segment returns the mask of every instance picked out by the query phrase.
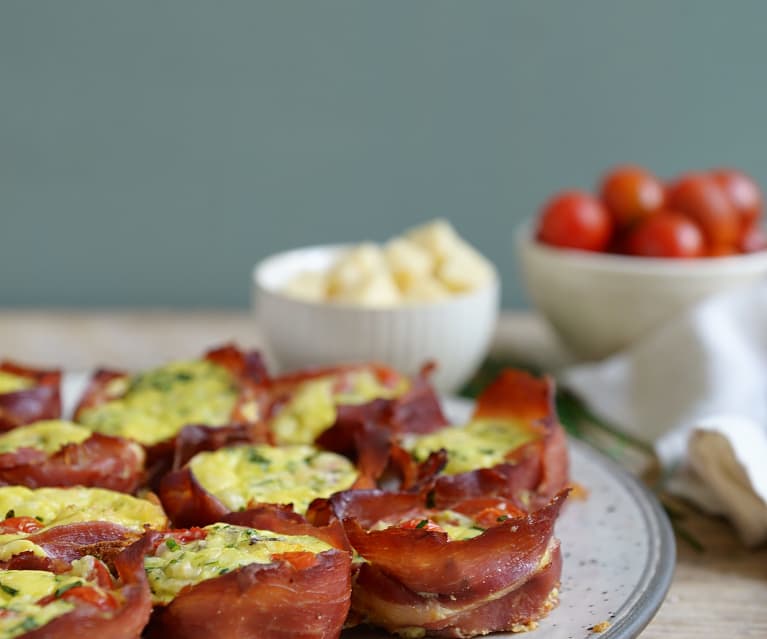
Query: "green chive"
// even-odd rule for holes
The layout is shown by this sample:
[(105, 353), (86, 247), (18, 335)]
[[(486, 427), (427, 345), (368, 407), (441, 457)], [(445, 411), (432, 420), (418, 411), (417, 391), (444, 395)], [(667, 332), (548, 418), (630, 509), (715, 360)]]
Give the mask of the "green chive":
[(38, 622), (33, 619), (32, 617), (26, 619), (16, 627), (20, 629), (26, 631), (32, 630), (38, 627)]
[(14, 596), (18, 594), (19, 590), (10, 586), (0, 583), (0, 587), (3, 591), (11, 596)]
[(168, 538), (165, 542), (166, 547), (171, 551), (175, 551), (179, 549), (179, 545), (174, 539), (170, 538)]
[(82, 581), (76, 581), (71, 583), (63, 585), (56, 590), (54, 594), (55, 598), (60, 598), (63, 594), (72, 589), (78, 587), (82, 585)]
[(5, 516), (5, 519), (15, 518), (15, 513), (14, 509), (9, 509), (11, 510), (8, 510)]
[(428, 520), (426, 519), (424, 519), (420, 521), (419, 522), (416, 526), (417, 529), (421, 529), (427, 526), (428, 522)]

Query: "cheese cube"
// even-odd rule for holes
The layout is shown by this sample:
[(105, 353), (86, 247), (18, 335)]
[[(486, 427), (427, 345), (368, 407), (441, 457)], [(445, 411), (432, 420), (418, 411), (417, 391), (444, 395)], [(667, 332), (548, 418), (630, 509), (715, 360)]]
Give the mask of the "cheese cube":
[(405, 238), (395, 238), (386, 245), (384, 251), (387, 265), (401, 291), (405, 292), (413, 287), (417, 282), (426, 278), (431, 278), (435, 266), (433, 257), (417, 244)]
[(308, 301), (321, 302), (326, 298), (327, 290), (327, 286), (326, 275), (322, 272), (313, 272), (307, 271), (298, 274), (288, 282), (283, 290), (287, 294)]

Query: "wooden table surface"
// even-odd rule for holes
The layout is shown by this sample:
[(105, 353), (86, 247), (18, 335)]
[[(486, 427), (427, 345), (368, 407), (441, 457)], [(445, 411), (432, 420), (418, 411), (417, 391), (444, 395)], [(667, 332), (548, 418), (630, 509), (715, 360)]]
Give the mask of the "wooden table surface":
[[(259, 346), (261, 338), (253, 319), (245, 311), (108, 311), (7, 311), (0, 311), (0, 358), (8, 357), (35, 364), (57, 365), (70, 370), (85, 370), (103, 363), (118, 367), (141, 368), (173, 358), (186, 357), (223, 341), (234, 340), (246, 346)], [(703, 544), (704, 552), (695, 551), (684, 539), (678, 539), (678, 558), (674, 580), (666, 601), (655, 618), (641, 635), (642, 639), (767, 638), (767, 548), (754, 551), (743, 548), (725, 521), (704, 516), (682, 505), (685, 515), (683, 526)], [(496, 350), (544, 368), (560, 365), (564, 359), (550, 333), (535, 316), (523, 313), (506, 313), (502, 318), (494, 345)]]

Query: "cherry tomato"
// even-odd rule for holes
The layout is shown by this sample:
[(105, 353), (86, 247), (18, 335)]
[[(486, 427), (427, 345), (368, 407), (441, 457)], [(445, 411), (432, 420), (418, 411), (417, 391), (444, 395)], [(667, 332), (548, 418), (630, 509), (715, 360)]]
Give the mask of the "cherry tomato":
[(747, 230), (742, 237), (738, 249), (743, 253), (750, 253), (767, 250), (767, 235), (764, 229), (758, 226), (753, 226)]
[(754, 180), (742, 172), (730, 169), (718, 169), (711, 172), (713, 178), (725, 192), (740, 218), (741, 231), (745, 234), (747, 230), (751, 229), (762, 214), (763, 208), (763, 196), (759, 187)]
[(736, 247), (740, 236), (740, 226), (738, 214), (724, 190), (713, 177), (703, 174), (686, 174), (669, 187), (667, 208), (687, 216), (698, 224), (703, 234), (709, 249), (714, 254), (731, 250)]
[(627, 239), (628, 250), (631, 255), (648, 257), (669, 258), (688, 258), (699, 257), (704, 254), (705, 246), (703, 234), (697, 225), (685, 216), (669, 211), (662, 211), (641, 221), (630, 233)]
[(542, 211), (537, 232), (537, 239), (543, 243), (557, 247), (579, 249), (589, 251), (604, 251), (610, 240), (613, 226), (609, 213), (599, 200), (588, 194), (576, 191), (569, 191), (558, 194), (545, 205)]
[(417, 529), (427, 531), (444, 532), (442, 527), (428, 519), (409, 519), (398, 524), (398, 527), (405, 529)]
[(88, 585), (77, 585), (65, 590), (60, 594), (55, 593), (42, 598), (37, 603), (43, 606), (57, 600), (64, 600), (73, 603), (81, 602), (89, 604), (105, 612), (113, 610), (119, 605), (114, 596), (109, 591), (101, 591)]
[(635, 166), (621, 166), (614, 169), (604, 177), (600, 190), (602, 200), (618, 226), (626, 227), (661, 209), (664, 203), (665, 191), (663, 183), (655, 176), (641, 167)]
[(39, 521), (31, 517), (20, 516), (18, 517), (11, 517), (0, 522), (0, 533), (34, 533), (43, 527), (43, 524)]

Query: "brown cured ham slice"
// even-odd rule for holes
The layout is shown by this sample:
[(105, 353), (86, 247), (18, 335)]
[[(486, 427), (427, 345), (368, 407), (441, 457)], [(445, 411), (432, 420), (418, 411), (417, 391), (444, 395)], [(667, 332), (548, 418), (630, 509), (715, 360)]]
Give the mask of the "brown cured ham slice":
[(94, 433), (83, 442), (67, 444), (52, 455), (33, 448), (21, 448), (12, 452), (0, 454), (0, 485), (22, 485), (32, 488), (48, 486), (77, 486), (100, 487), (128, 493), (135, 491), (143, 480), (145, 454), (140, 446), (125, 439)]
[(221, 427), (215, 427), (199, 425), (189, 425), (182, 428), (175, 440), (172, 469), (176, 470), (180, 468), (190, 460), (197, 453), (217, 450), (221, 448), (242, 444), (273, 444), (273, 438), (265, 421), (256, 423), (244, 423)]
[[(96, 599), (89, 595), (88, 582), (78, 588), (74, 588), (61, 595), (76, 606), (73, 610), (51, 621), (45, 625), (21, 635), (24, 639), (70, 639), (74, 637), (108, 637), (112, 639), (138, 639), (147, 623), (152, 609), (151, 596), (141, 554), (123, 552), (115, 558), (114, 565), (118, 579), (107, 592), (107, 596)], [(103, 588), (104, 574), (107, 580), (111, 580), (106, 569), (101, 567), (98, 580)]]
[(205, 490), (196, 479), (188, 466), (164, 476), (159, 487), (158, 494), (165, 510), (175, 527), (203, 526), (222, 520), (230, 511), (219, 499)]
[[(68, 569), (71, 562), (84, 556), (91, 555), (111, 565), (119, 553), (139, 538), (143, 534), (114, 523), (101, 521), (89, 521), (62, 525), (26, 535), (24, 539), (39, 546), (45, 552), (45, 556), (36, 555), (28, 550), (0, 561), (0, 569), (40, 569), (55, 572), (62, 572)], [(2, 531), (9, 532), (11, 527), (5, 526)], [(11, 520), (6, 520), (2, 525)]]
[(352, 606), (356, 615), (367, 622), (393, 632), (411, 631), (415, 628), (423, 629), (428, 636), (454, 637), (471, 637), (496, 632), (529, 630), (557, 604), (562, 561), (559, 545), (554, 545), (549, 552), (550, 560), (520, 585), (514, 585), (490, 598), (467, 602), (459, 597), (432, 597), (410, 591), (394, 579), (381, 571), (363, 564), (355, 580), (352, 597)]
[(546, 551), (553, 535), (554, 524), (566, 496), (565, 490), (543, 508), (526, 515), (511, 516), (489, 527), (479, 535), (470, 539), (451, 541), (446, 533), (424, 528), (393, 526), (380, 530), (369, 529), (378, 521), (388, 521), (400, 514), (408, 519), (421, 518), (426, 522), (430, 512), (438, 512), (416, 503), (423, 503), (421, 496), (408, 493), (386, 493), (382, 491), (350, 491), (333, 496), (330, 502), (337, 517), (341, 519), (352, 547), (373, 566), (392, 576), (406, 587), (416, 592), (426, 592), (447, 595), (480, 597), (525, 578), (535, 571)]
[(359, 442), (355, 441), (357, 434), (356, 429), (363, 426), (374, 426), (383, 429), (388, 435), (393, 436), (409, 433), (429, 433), (444, 427), (447, 423), (435, 391), (428, 380), (432, 366), (426, 366), (412, 381), (411, 387), (401, 396), (390, 399), (379, 398), (363, 404), (353, 405), (344, 405), (337, 407), (337, 421), (318, 438), (318, 443), (329, 450), (352, 457), (358, 450)]
[(28, 379), (35, 385), (26, 389), (5, 393), (0, 393), (0, 432), (10, 430), (18, 426), (42, 420), (59, 418), (61, 414), (61, 401), (60, 390), (61, 372), (57, 370), (48, 370), (31, 368), (7, 361), (1, 361), (0, 366), (0, 371)]
[[(246, 565), (216, 577), (185, 587), (168, 605), (156, 607), (145, 636), (149, 639), (237, 639), (256, 636), (262, 639), (334, 639), (339, 636), (350, 605), (351, 583), (351, 558), (348, 552), (331, 549), (317, 554), (306, 552), (288, 552), (274, 557), (271, 563)], [(161, 534), (151, 532), (126, 552), (140, 555), (151, 554), (153, 549), (165, 537)]]
[(317, 446), (347, 456), (355, 461), (362, 475), (370, 479), (371, 484), (387, 476), (393, 470), (400, 475), (399, 484), (406, 489), (420, 475), (415, 465), (397, 463), (397, 440), (400, 436), (411, 433), (425, 434), (438, 430), (447, 424), (435, 391), (428, 380), (432, 367), (427, 365), (413, 381), (410, 389), (401, 397), (390, 399), (377, 399), (364, 404), (339, 406), (335, 423), (316, 439)]

